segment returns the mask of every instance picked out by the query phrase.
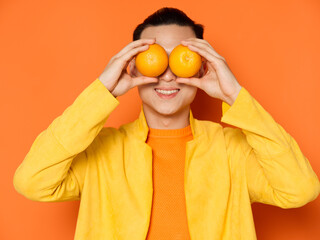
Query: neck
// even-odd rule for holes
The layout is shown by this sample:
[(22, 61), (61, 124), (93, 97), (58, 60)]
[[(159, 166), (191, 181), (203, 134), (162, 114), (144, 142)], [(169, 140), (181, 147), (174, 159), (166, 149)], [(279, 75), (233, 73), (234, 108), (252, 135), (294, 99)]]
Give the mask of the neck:
[(187, 127), (190, 124), (189, 119), (190, 106), (187, 107), (178, 112), (171, 114), (165, 115), (155, 111), (147, 106), (147, 105), (143, 104), (143, 109), (147, 123), (149, 128), (160, 129), (179, 129)]

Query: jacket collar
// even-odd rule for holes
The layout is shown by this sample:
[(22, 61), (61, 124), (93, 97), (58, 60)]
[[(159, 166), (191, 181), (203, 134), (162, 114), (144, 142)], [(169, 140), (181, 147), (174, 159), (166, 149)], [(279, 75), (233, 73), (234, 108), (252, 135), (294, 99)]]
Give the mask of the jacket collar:
[[(137, 137), (141, 140), (145, 142), (147, 140), (149, 129), (145, 116), (143, 108), (143, 105), (141, 105), (141, 109), (139, 117), (136, 121), (133, 122), (134, 134)], [(195, 119), (193, 116), (191, 108), (190, 107), (189, 118), (189, 119), (193, 136), (194, 139), (198, 138), (203, 132), (201, 125), (199, 124), (199, 120)]]

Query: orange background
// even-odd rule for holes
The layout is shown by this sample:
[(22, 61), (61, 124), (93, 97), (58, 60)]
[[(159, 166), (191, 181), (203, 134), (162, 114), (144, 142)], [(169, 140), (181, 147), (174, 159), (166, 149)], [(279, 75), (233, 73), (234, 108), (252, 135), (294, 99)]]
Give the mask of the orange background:
[[(0, 202), (0, 239), (9, 240), (25, 239), (68, 240), (73, 239), (78, 212), (79, 202), (44, 203), (31, 201), (18, 194), (13, 188), (13, 176), (16, 169), (25, 157), (37, 135), (68, 107), (83, 90), (101, 74), (111, 57), (118, 52), (131, 41), (134, 28), (157, 9), (166, 6), (180, 8), (194, 21), (205, 25), (204, 37), (227, 62), (240, 84), (246, 88), (274, 118), (279, 123), (294, 137), (316, 173), (320, 177), (320, 153), (317, 141), (320, 134), (320, 115), (319, 111), (320, 95), (320, 59), (320, 2), (316, 0), (266, 0), (260, 1), (250, 0), (208, 0), (187, 2), (183, 0), (167, 1), (122, 1), (99, 0), (85, 1), (34, 1), (0, 0), (0, 54), (1, 160), (0, 181), (1, 187)], [(319, 239), (320, 231), (320, 198), (300, 208), (284, 210), (280, 208), (256, 203), (252, 205), (258, 240), (306, 239), (311, 240)], [(136, 87), (119, 98), (120, 104), (114, 111), (108, 120), (106, 126), (118, 127), (122, 124), (135, 120), (139, 115), (141, 102)], [(203, 91), (199, 91), (192, 107), (195, 118), (220, 122), (221, 114), (221, 101), (208, 97)]]

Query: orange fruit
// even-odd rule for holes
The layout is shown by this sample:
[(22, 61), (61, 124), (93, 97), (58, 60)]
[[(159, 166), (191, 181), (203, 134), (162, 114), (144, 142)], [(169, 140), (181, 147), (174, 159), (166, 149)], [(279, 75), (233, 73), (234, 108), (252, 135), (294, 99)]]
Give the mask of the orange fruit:
[(180, 44), (173, 49), (169, 57), (169, 65), (171, 70), (176, 76), (188, 78), (193, 76), (200, 70), (202, 61), (201, 56), (197, 53), (191, 50), (186, 46), (184, 46)]
[(164, 48), (158, 44), (152, 44), (151, 46), (150, 44), (148, 49), (144, 51), (139, 53), (136, 57), (135, 61), (136, 67), (140, 73), (146, 76), (151, 77), (156, 77), (160, 75), (167, 69), (168, 63), (168, 57), (166, 52)]

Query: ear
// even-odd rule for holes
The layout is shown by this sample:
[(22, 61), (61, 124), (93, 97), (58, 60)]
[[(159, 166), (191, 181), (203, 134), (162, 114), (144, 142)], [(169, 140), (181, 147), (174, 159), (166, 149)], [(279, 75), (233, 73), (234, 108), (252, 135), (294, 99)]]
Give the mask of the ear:
[(129, 62), (129, 66), (130, 76), (132, 77), (136, 77), (137, 70), (135, 66), (135, 58), (134, 58)]

